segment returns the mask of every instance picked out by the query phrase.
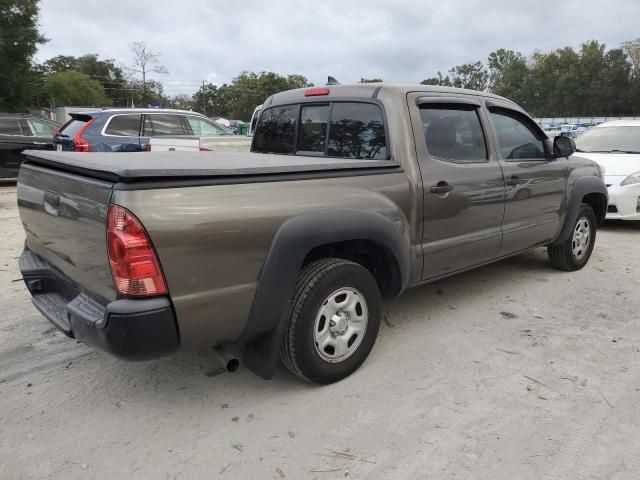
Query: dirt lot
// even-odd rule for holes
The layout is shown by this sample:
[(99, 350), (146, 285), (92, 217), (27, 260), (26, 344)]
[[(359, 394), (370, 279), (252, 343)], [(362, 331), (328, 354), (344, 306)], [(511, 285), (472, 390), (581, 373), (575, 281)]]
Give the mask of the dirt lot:
[(207, 376), (216, 365), (208, 354), (183, 354), (150, 363), (125, 363), (89, 349), (57, 332), (32, 306), (16, 265), (24, 237), (15, 206), (15, 187), (0, 187), (0, 287), (0, 478), (110, 479), (119, 478), (366, 479), (639, 479), (640, 470), (640, 225), (606, 224), (599, 233), (594, 257), (585, 269), (572, 275), (551, 270), (542, 249), (410, 292), (385, 306), (388, 315), (373, 353), (360, 371), (338, 384), (322, 388), (304, 384), (281, 369), (273, 381), (265, 382), (244, 369), (234, 375)]

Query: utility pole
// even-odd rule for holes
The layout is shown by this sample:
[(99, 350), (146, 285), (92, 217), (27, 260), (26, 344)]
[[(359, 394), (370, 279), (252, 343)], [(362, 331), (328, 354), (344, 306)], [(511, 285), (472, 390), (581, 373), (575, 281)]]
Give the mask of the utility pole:
[(207, 116), (206, 115), (206, 91), (205, 80), (203, 80), (202, 85), (202, 100), (203, 106), (202, 104), (203, 110), (203, 115)]

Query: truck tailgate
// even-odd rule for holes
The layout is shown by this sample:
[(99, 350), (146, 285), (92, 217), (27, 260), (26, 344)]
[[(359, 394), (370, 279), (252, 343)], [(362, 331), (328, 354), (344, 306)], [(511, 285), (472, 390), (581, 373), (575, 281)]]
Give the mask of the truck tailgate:
[(112, 183), (37, 165), (24, 164), (20, 171), (17, 190), (19, 212), (26, 234), (26, 248), (37, 257), (31, 260), (37, 263), (42, 260), (66, 277), (77, 290), (91, 293), (96, 298), (106, 301), (117, 299), (108, 261), (106, 242), (106, 221), (108, 207), (112, 192)]

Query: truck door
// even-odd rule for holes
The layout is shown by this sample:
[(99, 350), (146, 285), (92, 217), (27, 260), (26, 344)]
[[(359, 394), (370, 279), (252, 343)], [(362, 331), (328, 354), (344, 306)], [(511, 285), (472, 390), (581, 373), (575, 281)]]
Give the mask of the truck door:
[(418, 160), (424, 187), (423, 232), (422, 236), (424, 261), (423, 279), (432, 279), (487, 262), (497, 257), (502, 236), (501, 227), (504, 212), (505, 188), (502, 170), (488, 139), (487, 133), (488, 129), (479, 98), (474, 96), (415, 93), (408, 96)]
[(493, 99), (487, 101), (491, 127), (494, 133), (496, 151), (504, 173), (506, 188), (506, 199), (503, 226), (503, 240), (499, 255), (506, 255), (532, 247), (544, 244), (553, 239), (559, 229), (564, 209), (565, 187), (565, 168), (566, 160), (552, 158), (550, 146), (546, 140), (546, 136), (530, 117), (523, 112), (517, 110), (510, 104)]

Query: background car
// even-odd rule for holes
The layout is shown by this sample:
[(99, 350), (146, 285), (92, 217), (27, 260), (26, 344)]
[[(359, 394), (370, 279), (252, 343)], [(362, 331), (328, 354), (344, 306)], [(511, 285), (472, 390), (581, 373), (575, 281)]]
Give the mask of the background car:
[(609, 200), (607, 219), (640, 220), (640, 120), (619, 120), (600, 124), (590, 129), (577, 138), (576, 142), (578, 155), (595, 161), (605, 170), (605, 182), (608, 188)]
[(152, 137), (198, 137), (204, 142), (212, 138), (234, 138), (233, 133), (204, 116), (194, 112), (163, 109), (107, 109), (80, 113), (71, 113), (71, 120), (64, 125), (55, 139), (56, 150), (84, 152), (93, 151), (109, 152), (114, 151), (145, 151)]
[(0, 179), (17, 179), (20, 165), (23, 159), (22, 151), (26, 149), (53, 149), (53, 134), (61, 125), (43, 118), (28, 114), (16, 114), (0, 113)]

